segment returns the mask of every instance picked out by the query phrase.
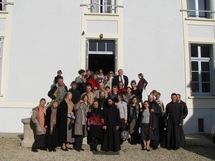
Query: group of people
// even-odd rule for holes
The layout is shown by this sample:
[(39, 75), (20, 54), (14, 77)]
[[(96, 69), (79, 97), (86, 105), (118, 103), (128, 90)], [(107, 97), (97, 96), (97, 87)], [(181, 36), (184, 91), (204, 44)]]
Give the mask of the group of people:
[(78, 71), (79, 75), (72, 81), (70, 90), (64, 83), (61, 70), (58, 71), (48, 95), (52, 100), (46, 108), (46, 100), (42, 98), (38, 106), (33, 109), (32, 118), (32, 122), (35, 128), (35, 140), (32, 146), (32, 151), (36, 152), (40, 149), (48, 149), (50, 151), (56, 151), (56, 147), (61, 146), (62, 151), (67, 151), (70, 149), (74, 149), (79, 152), (85, 150), (82, 148), (83, 138), (86, 137), (91, 151), (98, 151), (97, 145), (101, 144), (101, 151), (119, 151), (124, 140), (122, 133), (126, 130), (130, 136), (128, 140), (130, 144), (141, 144), (143, 150), (150, 151), (151, 147), (156, 150), (159, 144), (164, 147), (176, 150), (181, 147), (186, 145), (183, 129), (183, 119), (187, 116), (188, 112), (187, 107), (185, 102), (181, 101), (180, 94), (173, 93), (171, 96), (172, 101), (165, 108), (163, 103), (160, 99), (161, 94), (155, 90), (152, 91), (146, 100), (142, 100), (142, 93), (146, 88), (148, 83), (144, 78), (143, 73), (138, 74), (139, 81), (132, 80), (129, 87), (129, 80), (127, 76), (123, 74), (123, 69), (118, 69), (118, 75), (114, 76), (114, 72), (110, 71), (108, 75), (104, 75), (101, 68), (98, 73), (92, 74), (89, 68), (85, 71), (82, 69)]

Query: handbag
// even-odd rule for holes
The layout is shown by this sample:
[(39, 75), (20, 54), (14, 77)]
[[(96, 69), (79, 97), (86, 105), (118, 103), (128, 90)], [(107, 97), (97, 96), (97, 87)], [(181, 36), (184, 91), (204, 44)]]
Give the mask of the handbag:
[(131, 138), (131, 134), (130, 136), (129, 131), (125, 130), (124, 129), (121, 133), (121, 137), (123, 140), (127, 140)]
[(69, 126), (69, 130), (73, 129), (74, 127), (74, 119), (70, 119), (70, 122), (68, 126)]

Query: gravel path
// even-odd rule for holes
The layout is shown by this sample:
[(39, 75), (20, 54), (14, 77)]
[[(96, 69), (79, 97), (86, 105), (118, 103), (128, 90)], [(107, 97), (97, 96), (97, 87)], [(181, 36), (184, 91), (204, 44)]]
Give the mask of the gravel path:
[(77, 152), (72, 150), (65, 152), (58, 148), (56, 152), (40, 151), (37, 153), (33, 153), (30, 148), (26, 148), (21, 146), (21, 140), (18, 138), (0, 138), (0, 161), (66, 161), (70, 160), (81, 161), (91, 161), (89, 160), (98, 161), (114, 161), (118, 160), (123, 161), (133, 161), (142, 160), (140, 161), (148, 160), (152, 161), (153, 160), (163, 160), (168, 161), (177, 160), (186, 161), (197, 160), (195, 161), (204, 160), (215, 160), (215, 150), (213, 147), (193, 146), (189, 145), (184, 149), (180, 148), (180, 149), (176, 151), (160, 148), (156, 150), (152, 150), (149, 152), (140, 150), (140, 145), (131, 145), (126, 142), (124, 142), (122, 146), (122, 150), (118, 154), (110, 155), (109, 153), (105, 154), (93, 154), (89, 149), (89, 145), (82, 145), (85, 150), (84, 152)]

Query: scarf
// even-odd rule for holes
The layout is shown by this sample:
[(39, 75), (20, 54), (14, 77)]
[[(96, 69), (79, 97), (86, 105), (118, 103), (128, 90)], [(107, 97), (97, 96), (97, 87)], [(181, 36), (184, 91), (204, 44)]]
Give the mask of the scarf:
[(52, 136), (54, 125), (55, 127), (56, 122), (56, 118), (57, 108), (55, 110), (52, 106), (51, 108), (51, 112), (50, 123), (50, 133)]
[(46, 108), (39, 106), (38, 107), (39, 121), (41, 126), (42, 126), (43, 129), (44, 127), (45, 121), (45, 117), (44, 116), (46, 113)]
[(131, 107), (131, 111), (130, 112), (132, 113), (130, 113), (134, 120), (135, 118), (137, 120), (139, 116), (139, 108), (138, 104), (135, 106), (134, 107), (132, 103)]
[[(68, 100), (70, 99), (65, 98), (65, 102), (67, 103), (68, 107), (68, 113), (69, 113), (73, 111), (74, 103), (73, 105), (72, 101)], [(68, 118), (67, 120), (68, 126), (70, 124), (70, 120), (72, 119)]]

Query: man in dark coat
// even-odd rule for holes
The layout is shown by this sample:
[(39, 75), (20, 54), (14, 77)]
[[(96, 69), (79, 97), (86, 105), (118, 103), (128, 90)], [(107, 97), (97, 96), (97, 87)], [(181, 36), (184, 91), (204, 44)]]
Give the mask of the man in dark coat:
[(87, 80), (86, 75), (84, 75), (84, 77), (83, 75), (81, 79), (82, 81), (82, 82), (78, 84), (77, 89), (81, 94), (81, 95), (86, 92)]
[(166, 127), (167, 125), (166, 132), (166, 143), (165, 147), (169, 149), (177, 150), (179, 148), (180, 144), (180, 136), (179, 131), (180, 133), (180, 128), (182, 125), (183, 117), (181, 104), (177, 102), (177, 96), (174, 92), (171, 96), (172, 101), (171, 102), (167, 104), (166, 109)]
[(104, 109), (104, 126), (102, 127), (104, 130), (104, 134), (103, 143), (101, 147), (101, 150), (106, 151), (114, 151), (116, 152), (120, 150), (121, 149), (120, 145), (119, 128), (120, 116), (119, 111), (113, 101), (113, 99), (109, 98), (108, 99), (108, 104)]
[(118, 70), (118, 74), (116, 77), (115, 75), (112, 81), (112, 86), (117, 85), (115, 86), (119, 86), (119, 82), (122, 81), (123, 83), (123, 88), (127, 88), (129, 81), (128, 77), (125, 75), (123, 75), (123, 70), (121, 69)]
[(71, 89), (70, 87), (69, 92), (73, 93), (72, 94), (72, 100), (73, 104), (77, 104), (80, 100), (81, 99), (81, 95), (80, 91), (79, 91), (75, 88), (77, 88), (77, 84), (74, 80), (71, 84)]
[[(188, 114), (188, 110), (187, 106), (185, 102), (181, 100), (181, 95), (179, 94), (177, 94), (177, 99), (178, 103), (180, 103), (182, 107), (183, 120), (184, 119), (185, 119)], [(183, 123), (182, 121), (182, 126), (180, 128), (180, 145), (181, 147), (186, 146), (186, 142), (183, 129)]]
[(185, 102), (181, 100), (181, 95), (179, 94), (177, 94), (177, 99), (178, 103), (180, 103), (182, 107), (182, 112), (183, 110), (182, 114), (183, 112), (183, 119), (185, 119), (188, 114), (188, 110), (187, 106)]
[(158, 103), (154, 100), (154, 96), (153, 95), (149, 95), (148, 100), (150, 104), (150, 108), (152, 113), (154, 113), (154, 117), (156, 126), (153, 132), (154, 136), (153, 140), (151, 140), (151, 145), (155, 151), (157, 149), (159, 142), (159, 116), (160, 116), (162, 112), (161, 108)]

